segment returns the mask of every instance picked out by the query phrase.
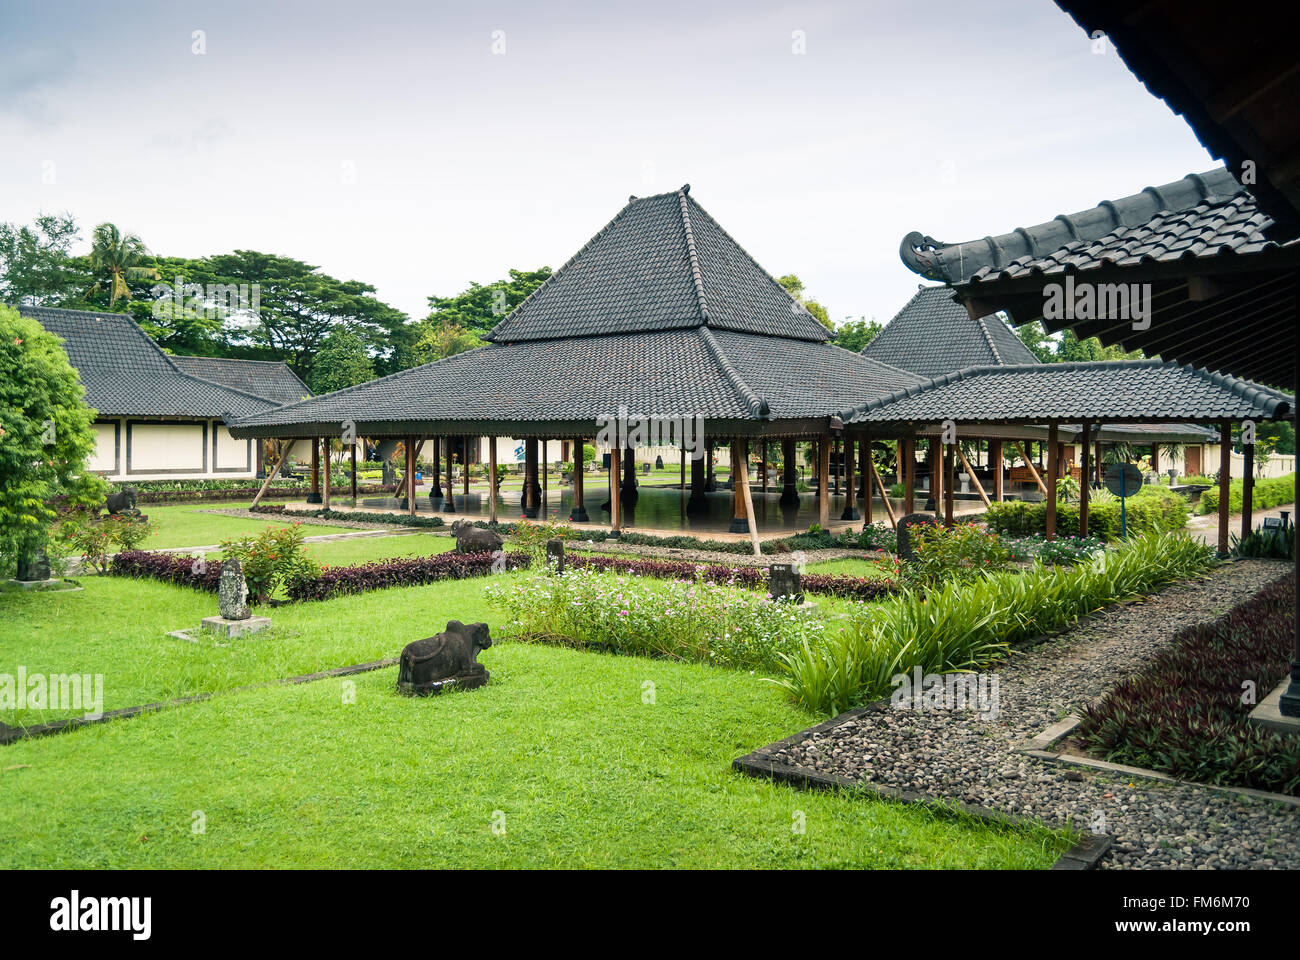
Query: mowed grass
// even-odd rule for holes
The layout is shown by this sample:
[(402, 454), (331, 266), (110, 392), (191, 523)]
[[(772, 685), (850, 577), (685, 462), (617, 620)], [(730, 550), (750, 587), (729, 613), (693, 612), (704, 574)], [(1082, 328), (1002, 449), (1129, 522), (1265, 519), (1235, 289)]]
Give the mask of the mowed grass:
[[(140, 504), (141, 512), (147, 515), (156, 532), (140, 545), (140, 549), (158, 549), (216, 544), (227, 538), (258, 534), (270, 527), (281, 527), (290, 522), (282, 517), (270, 517), (266, 520), (202, 513), (208, 509), (244, 509), (248, 504), (227, 501), (203, 504), (164, 505)], [(346, 532), (349, 528), (318, 525), (312, 524), (307, 535), (327, 534), (333, 532)]]
[[(378, 591), (324, 601), (254, 609), (272, 619), (271, 629), (231, 639), (219, 647), (211, 636), (194, 643), (166, 635), (170, 631), (197, 627), (203, 617), (217, 614), (214, 594), (148, 580), (88, 576), (79, 578), (83, 592), (0, 594), (0, 673), (14, 674), (20, 664), (30, 673), (103, 674), (105, 711), (205, 693), (396, 656), (407, 643), (442, 631), (449, 619), (496, 621), (482, 596), (487, 577)], [(29, 710), (5, 713), (3, 722), (19, 727), (78, 714), (83, 711)], [(409, 538), (357, 541), (380, 549)]]
[(832, 574), (877, 579), (886, 578), (892, 574), (892, 564), (883, 564), (875, 559), (846, 558), (806, 564), (805, 573), (822, 574)]
[(254, 690), (0, 749), (0, 868), (470, 867), (889, 868), (1046, 868), (1060, 855), (1068, 840), (1044, 829), (994, 826), (949, 814), (841, 794), (799, 791), (731, 773), (730, 760), (814, 721), (748, 673), (506, 642), (482, 653), (493, 682), (480, 690), (425, 699), (397, 696), (393, 668), (341, 680)]

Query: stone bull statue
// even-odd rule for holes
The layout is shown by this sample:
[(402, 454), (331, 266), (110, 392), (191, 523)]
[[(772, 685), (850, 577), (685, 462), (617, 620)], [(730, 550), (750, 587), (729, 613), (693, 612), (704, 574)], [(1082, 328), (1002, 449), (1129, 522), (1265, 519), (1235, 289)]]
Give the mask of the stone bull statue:
[(409, 643), (400, 655), (397, 691), (402, 694), (425, 696), (441, 693), (445, 687), (453, 686), (458, 689), (471, 689), (485, 685), (490, 677), (487, 669), (476, 661), (479, 653), (492, 645), (488, 624), (480, 622), (467, 625), (455, 620), (448, 622), (445, 631), (434, 636)]
[(125, 487), (118, 491), (107, 495), (105, 505), (110, 515), (139, 515), (137, 504), (137, 491), (132, 487)]
[(456, 539), (458, 553), (492, 553), (502, 549), (503, 541), (501, 537), (493, 531), (476, 527), (468, 520), (458, 520), (451, 525), (451, 529)]

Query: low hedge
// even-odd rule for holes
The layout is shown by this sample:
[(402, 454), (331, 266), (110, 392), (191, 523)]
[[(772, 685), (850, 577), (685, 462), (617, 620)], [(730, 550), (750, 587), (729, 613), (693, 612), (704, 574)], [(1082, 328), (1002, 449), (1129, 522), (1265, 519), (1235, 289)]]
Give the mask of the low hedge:
[[(1188, 502), (1183, 496), (1159, 485), (1147, 485), (1136, 495), (1127, 499), (1125, 507), (1129, 536), (1176, 531), (1185, 528), (1188, 518)], [(990, 504), (985, 519), (989, 530), (1008, 536), (1021, 537), (1046, 533), (1046, 502), (1007, 501)], [(1119, 540), (1121, 533), (1121, 505), (1118, 499), (1108, 502), (1089, 502), (1089, 535), (1107, 541)], [(1056, 532), (1064, 536), (1079, 536), (1079, 504), (1058, 502)]]
[[(1287, 676), (1294, 642), (1294, 578), (1293, 574), (1279, 579), (1217, 620), (1186, 627), (1138, 676), (1122, 680), (1098, 706), (1087, 708), (1077, 736), (1106, 760), (1150, 768), (1196, 782), (1246, 787), (1300, 795), (1300, 740), (1266, 730), (1247, 722), (1254, 704)], [(1243, 684), (1253, 682), (1256, 696), (1243, 703)]]
[[(216, 501), (250, 500), (260, 491), (260, 484), (252, 487), (169, 490), (137, 491), (137, 504), (159, 504)], [(271, 487), (264, 496), (276, 498), (301, 498), (306, 491), (306, 487)], [(377, 496), (391, 494), (392, 490), (381, 486), (358, 487), (358, 495)], [(348, 497), (351, 493), (350, 486), (336, 487), (332, 488), (333, 496)]]
[[(325, 600), (333, 597), (395, 587), (420, 585), (445, 580), (486, 576), (492, 572), (493, 556), (488, 552), (468, 554), (447, 552), (435, 555), (373, 562), (354, 566), (326, 567), (315, 577), (294, 578), (286, 584), (287, 599), (294, 601)], [(511, 570), (526, 568), (530, 562), (529, 554), (521, 552), (507, 552), (505, 556), (505, 568)]]
[[(748, 588), (765, 588), (768, 578), (768, 569), (756, 566), (730, 567), (724, 564), (699, 564), (688, 561), (656, 560), (632, 558), (571, 556), (566, 556), (566, 564), (579, 568), (666, 579), (703, 580), (714, 583), (729, 583)], [(804, 591), (863, 600), (872, 600), (898, 592), (900, 585), (892, 579), (875, 579), (829, 574), (804, 574), (801, 579)]]
[[(1280, 505), (1295, 502), (1295, 473), (1280, 477), (1256, 479), (1253, 487), (1252, 510), (1266, 510)], [(1219, 489), (1217, 485), (1202, 492), (1198, 504), (1198, 513), (1209, 514), (1217, 512), (1219, 504)], [(1243, 505), (1243, 493), (1244, 479), (1233, 479), (1229, 486), (1229, 513), (1241, 513)]]
[(124, 551), (113, 555), (107, 571), (111, 575), (141, 579), (153, 579), (176, 585), (186, 586), (214, 593), (218, 590), (222, 562), (205, 560), (202, 565), (195, 567), (200, 557), (142, 551)]
[(313, 511), (294, 510), (289, 512), (283, 504), (260, 505), (250, 508), (250, 513), (285, 514), (296, 517), (304, 516), (318, 519), (352, 521), (430, 528), (440, 528), (446, 524), (441, 516), (399, 514), (387, 512), (341, 511), (320, 509)]

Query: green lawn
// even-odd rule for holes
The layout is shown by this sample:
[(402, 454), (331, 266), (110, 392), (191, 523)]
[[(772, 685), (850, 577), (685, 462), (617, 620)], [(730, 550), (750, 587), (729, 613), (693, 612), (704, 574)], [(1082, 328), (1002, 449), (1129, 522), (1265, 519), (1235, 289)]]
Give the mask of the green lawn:
[[(246, 507), (245, 503), (229, 502), (202, 504), (164, 505), (141, 505), (141, 511), (148, 516), (156, 532), (141, 545), (140, 549), (155, 549), (216, 544), (223, 539), (259, 533), (271, 526), (284, 526), (287, 522), (284, 518), (272, 517), (265, 520), (203, 513), (205, 509), (238, 509)], [(308, 536), (345, 531), (350, 528), (311, 525)]]
[(892, 563), (883, 566), (876, 559), (847, 558), (806, 564), (805, 573), (844, 575), (874, 579), (884, 578), (892, 573)]
[[(507, 643), (482, 654), (493, 682), (482, 690), (427, 699), (399, 697), (393, 690), (395, 669), (357, 676), (352, 704), (343, 679), (262, 689), (3, 748), (0, 758), (0, 868), (315, 867), (693, 867), (698, 868), (1049, 867), (1067, 840), (1041, 829), (1010, 829), (867, 798), (799, 791), (733, 774), (730, 759), (814, 721), (749, 674), (698, 666)], [(654, 683), (654, 704), (642, 702), (646, 681)], [(409, 617), (408, 603), (389, 606)]]

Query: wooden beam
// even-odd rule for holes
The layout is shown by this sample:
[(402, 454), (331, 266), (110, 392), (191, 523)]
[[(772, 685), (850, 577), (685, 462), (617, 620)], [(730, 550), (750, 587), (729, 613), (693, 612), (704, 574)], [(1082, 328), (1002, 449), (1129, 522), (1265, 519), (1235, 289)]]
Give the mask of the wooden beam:
[(406, 441), (406, 453), (407, 457), (406, 468), (406, 481), (408, 505), (408, 513), (412, 516), (416, 516), (417, 508), (415, 477), (416, 449), (416, 442), (414, 437), (408, 437)]
[(270, 487), (283, 465), (286, 461), (293, 446), (293, 440), (283, 441), (284, 446), (278, 459), (251, 503), (250, 508), (257, 506)]
[(1056, 421), (1050, 421), (1048, 435), (1048, 474), (1046, 498), (1046, 540), (1055, 540), (1056, 534), (1057, 506), (1056, 500), (1060, 460), (1060, 445), (1058, 441), (1059, 427)]
[[(874, 472), (874, 460), (872, 452), (870, 431), (868, 427), (864, 432), (861, 440), (857, 470), (864, 475), (866, 494), (863, 504), (862, 515), (864, 522), (864, 527), (873, 523), (873, 494), (871, 476)], [(886, 508), (889, 509), (888, 498), (884, 497)], [(851, 488), (856, 491), (858, 487)], [(852, 494), (856, 498), (857, 494)]]
[(745, 510), (753, 554), (756, 557), (761, 557), (761, 549), (757, 531), (757, 527), (748, 475), (747, 465), (748, 447), (747, 441), (739, 441), (733, 449), (739, 448), (740, 460), (738, 473), (733, 456), (733, 475), (736, 479), (734, 486), (738, 486), (740, 498)]
[(986, 493), (974, 471), (958, 445), (957, 447), (957, 454), (960, 459), (974, 486), (986, 507), (990, 506), (990, 499)]
[(897, 519), (887, 496), (887, 492), (879, 475), (875, 467), (873, 459), (868, 459), (868, 463), (871, 476), (880, 490), (883, 502), (892, 527), (897, 528)]
[(943, 447), (939, 442), (938, 438), (931, 438), (929, 442), (930, 482), (930, 496), (935, 502), (935, 513), (937, 519), (943, 516), (943, 502), (945, 482), (943, 462), (944, 458)]
[(1047, 489), (1042, 478), (1027, 454), (1020, 441), (1012, 441), (1014, 446), (1031, 473), (1040, 491), (1046, 495)]
[(1079, 536), (1088, 537), (1089, 506), (1091, 478), (1091, 463), (1090, 424), (1086, 421), (1082, 423), (1081, 442), (1080, 509)]
[(1231, 421), (1225, 421), (1221, 425), (1218, 527), (1218, 552), (1220, 557), (1226, 557), (1229, 552), (1229, 528), (1230, 506), (1229, 502), (1231, 457)]
[(321, 440), (324, 468), (323, 509), (329, 510), (331, 505), (332, 480), (331, 459), (331, 438), (324, 436)]
[(310, 489), (307, 502), (313, 504), (321, 502), (320, 493), (320, 487), (319, 438), (314, 436), (311, 440), (311, 466)]

